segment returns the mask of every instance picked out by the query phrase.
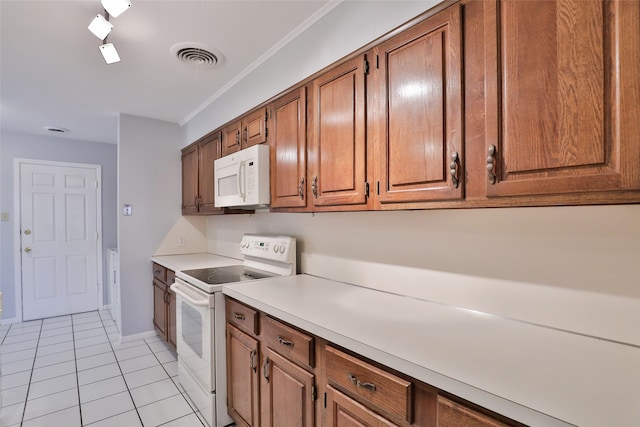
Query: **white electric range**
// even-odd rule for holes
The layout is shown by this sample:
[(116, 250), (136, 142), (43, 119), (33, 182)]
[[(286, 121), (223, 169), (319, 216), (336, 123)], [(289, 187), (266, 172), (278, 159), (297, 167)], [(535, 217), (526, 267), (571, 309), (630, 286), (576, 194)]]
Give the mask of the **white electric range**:
[(179, 271), (171, 288), (176, 293), (176, 326), (179, 380), (184, 389), (211, 427), (222, 427), (233, 423), (227, 412), (226, 403), (226, 357), (224, 296), (221, 291), (224, 285), (245, 281), (278, 276), (287, 276), (296, 274), (296, 238), (282, 236), (249, 235), (245, 233), (240, 244), (240, 252), (245, 256), (242, 262), (221, 257), (216, 259), (209, 268)]

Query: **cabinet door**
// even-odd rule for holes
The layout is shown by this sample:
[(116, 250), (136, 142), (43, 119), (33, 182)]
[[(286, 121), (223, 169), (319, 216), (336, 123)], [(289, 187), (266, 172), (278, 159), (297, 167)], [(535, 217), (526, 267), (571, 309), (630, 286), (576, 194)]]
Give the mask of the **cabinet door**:
[(420, 202), (463, 198), (463, 190), (462, 69), (461, 19), (461, 6), (454, 5), (374, 48), (374, 54), (379, 67), (373, 71), (375, 85), (374, 94), (376, 108), (374, 134), (376, 149), (378, 200), (382, 205), (390, 206), (394, 203)]
[(236, 152), (240, 149), (241, 145), (242, 133), (242, 124), (240, 120), (236, 122), (228, 125), (223, 129), (222, 136), (222, 147), (221, 158), (229, 154)]
[(307, 164), (306, 159), (307, 144), (306, 133), (306, 88), (302, 87), (286, 95), (272, 103), (269, 108), (271, 135), (270, 139), (271, 153), (271, 208), (306, 208), (308, 199), (306, 177)]
[(242, 149), (247, 148), (251, 146), (267, 142), (267, 122), (266, 109), (262, 108), (249, 114), (242, 119)]
[(216, 132), (199, 143), (199, 195), (200, 199), (199, 208), (199, 212), (208, 214), (219, 213), (223, 213), (222, 208), (216, 208), (214, 202), (215, 202), (214, 179), (214, 163), (215, 159), (219, 158), (221, 141), (221, 132)]
[(265, 348), (263, 352), (264, 360), (261, 384), (261, 413), (262, 427), (311, 427), (315, 425), (314, 396), (314, 375), (301, 368), (279, 355), (269, 348)]
[(193, 214), (198, 212), (197, 202), (198, 194), (198, 146), (195, 144), (182, 149), (182, 214), (185, 215)]
[(326, 405), (328, 412), (327, 422), (329, 427), (393, 427), (397, 425), (389, 421), (347, 396), (330, 386), (327, 386), (326, 392), (327, 396), (327, 401)]
[(254, 427), (259, 427), (259, 366), (258, 341), (228, 323), (226, 340), (227, 346), (227, 404), (229, 414), (239, 426)]
[(640, 3), (636, 1), (594, 1), (574, 0), (552, 1), (525, 1), (506, 0), (499, 2), (487, 1), (485, 7), (486, 118), (485, 175), (487, 196), (556, 194), (640, 188), (640, 147), (638, 117), (640, 59), (638, 45)]
[(367, 70), (366, 54), (336, 67), (315, 80), (312, 85), (313, 91), (310, 116), (312, 121), (310, 142), (311, 148), (310, 162), (311, 172), (309, 177), (314, 206), (366, 205), (367, 201), (366, 189), (367, 181), (366, 156), (366, 105), (365, 82)]
[(153, 322), (156, 329), (166, 340), (167, 328), (167, 306), (165, 298), (166, 290), (167, 286), (156, 279), (154, 279), (153, 284), (154, 306), (154, 315)]

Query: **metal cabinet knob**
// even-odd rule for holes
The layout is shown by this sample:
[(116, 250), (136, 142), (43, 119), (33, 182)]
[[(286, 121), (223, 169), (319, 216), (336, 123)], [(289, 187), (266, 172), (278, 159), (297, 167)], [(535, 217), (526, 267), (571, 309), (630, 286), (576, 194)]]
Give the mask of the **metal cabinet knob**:
[(24, 234), (27, 235), (29, 235), (33, 232), (29, 229), (25, 229), (27, 230), (24, 230)]
[(29, 247), (25, 247), (24, 251), (27, 253), (31, 253), (32, 251), (33, 250)]

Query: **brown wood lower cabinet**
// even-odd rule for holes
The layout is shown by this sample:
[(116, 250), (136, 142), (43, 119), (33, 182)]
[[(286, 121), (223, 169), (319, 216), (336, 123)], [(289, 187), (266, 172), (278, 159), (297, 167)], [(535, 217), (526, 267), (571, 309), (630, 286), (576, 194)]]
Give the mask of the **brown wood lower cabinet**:
[(327, 424), (336, 427), (395, 427), (397, 425), (385, 419), (356, 401), (330, 386), (326, 388), (327, 400)]
[(251, 427), (386, 427), (484, 427), (523, 426), (514, 421), (447, 394), (436, 388), (357, 355), (227, 297), (226, 302), (227, 334), (227, 363), (228, 411), (238, 426)]
[(505, 427), (510, 425), (480, 412), (442, 396), (438, 396), (438, 427), (456, 427), (460, 426), (471, 427)]
[(227, 401), (229, 414), (239, 426), (259, 426), (259, 377), (258, 340), (227, 322), (227, 333), (226, 337), (227, 351)]
[(268, 347), (263, 350), (263, 373), (261, 377), (261, 427), (310, 427), (315, 425), (315, 378), (314, 374), (298, 366)]
[(168, 288), (174, 283), (175, 272), (153, 262), (153, 275), (154, 273), (153, 286), (154, 316), (153, 323), (156, 330), (164, 339), (172, 345), (175, 350), (176, 346), (176, 302), (175, 293)]

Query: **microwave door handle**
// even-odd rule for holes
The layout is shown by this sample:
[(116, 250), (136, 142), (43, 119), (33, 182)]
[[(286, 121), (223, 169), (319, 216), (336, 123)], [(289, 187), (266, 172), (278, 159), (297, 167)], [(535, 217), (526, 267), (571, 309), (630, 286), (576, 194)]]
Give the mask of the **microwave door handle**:
[(246, 201), (246, 163), (245, 161), (241, 161), (239, 167), (239, 193), (242, 198), (243, 201)]
[(238, 167), (237, 172), (238, 170), (237, 177), (237, 194), (240, 196), (242, 196), (242, 176), (241, 178), (242, 170), (242, 162), (241, 160), (238, 164)]

